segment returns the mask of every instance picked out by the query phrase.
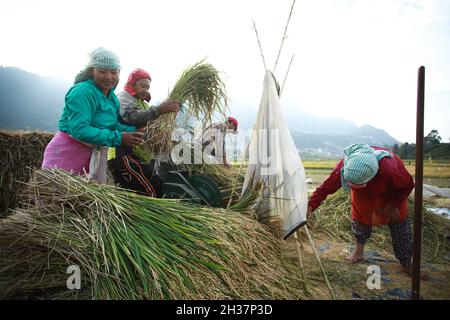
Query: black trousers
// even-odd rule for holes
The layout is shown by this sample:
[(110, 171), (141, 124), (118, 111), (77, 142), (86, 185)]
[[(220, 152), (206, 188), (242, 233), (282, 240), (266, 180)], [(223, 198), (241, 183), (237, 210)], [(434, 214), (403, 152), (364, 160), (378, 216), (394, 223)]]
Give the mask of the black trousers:
[(112, 160), (108, 160), (108, 167), (113, 177), (116, 184), (123, 188), (129, 189), (141, 194), (153, 197), (161, 198), (161, 180), (156, 174), (154, 168), (154, 161), (146, 163), (136, 156), (132, 154), (128, 154), (119, 156)]
[[(413, 239), (411, 227), (407, 217), (404, 222), (391, 224), (388, 225), (391, 234), (392, 242), (394, 253), (396, 257), (403, 266), (407, 267), (411, 265), (411, 262), (413, 250)], [(355, 220), (352, 220), (352, 230), (358, 244), (364, 245), (369, 238), (372, 232), (372, 226), (368, 225), (362, 224)]]

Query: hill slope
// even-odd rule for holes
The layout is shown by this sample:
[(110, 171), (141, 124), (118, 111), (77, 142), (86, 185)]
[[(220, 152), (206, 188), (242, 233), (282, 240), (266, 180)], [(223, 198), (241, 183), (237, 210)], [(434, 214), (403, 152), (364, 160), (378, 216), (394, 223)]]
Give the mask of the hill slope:
[[(13, 129), (56, 131), (58, 122), (64, 103), (64, 97), (71, 84), (69, 82), (33, 74), (17, 68), (5, 67), (0, 67), (0, 128)], [(359, 127), (354, 122), (332, 117), (322, 117), (309, 113), (298, 107), (288, 106), (284, 115), (290, 129), (295, 143), (303, 158), (334, 158), (342, 156), (342, 149), (353, 143), (360, 142), (381, 146), (398, 144), (399, 142), (383, 130), (367, 125)], [(244, 131), (252, 127), (256, 118), (257, 110), (236, 102), (231, 104), (231, 113), (240, 120), (240, 130)]]

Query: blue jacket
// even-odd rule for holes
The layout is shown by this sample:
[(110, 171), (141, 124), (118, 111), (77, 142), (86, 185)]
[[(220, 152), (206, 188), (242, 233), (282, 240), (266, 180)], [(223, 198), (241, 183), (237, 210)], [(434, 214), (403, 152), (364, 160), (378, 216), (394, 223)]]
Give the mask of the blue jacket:
[(132, 132), (136, 131), (136, 127), (119, 123), (119, 102), (112, 89), (107, 97), (92, 79), (75, 84), (70, 88), (65, 97), (65, 106), (58, 124), (59, 130), (67, 133), (76, 139), (89, 144), (108, 146), (112, 147), (121, 145), (121, 132)]

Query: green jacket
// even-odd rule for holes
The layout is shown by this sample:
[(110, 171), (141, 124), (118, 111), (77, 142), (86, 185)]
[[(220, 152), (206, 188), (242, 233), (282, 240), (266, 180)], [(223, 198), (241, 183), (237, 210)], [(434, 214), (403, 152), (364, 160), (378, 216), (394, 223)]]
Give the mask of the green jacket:
[(108, 146), (112, 147), (121, 145), (121, 132), (132, 132), (136, 131), (136, 127), (119, 123), (119, 102), (112, 89), (107, 97), (95, 83), (92, 79), (78, 83), (71, 87), (67, 93), (65, 99), (65, 106), (58, 124), (59, 130), (67, 133), (76, 139), (89, 144)]

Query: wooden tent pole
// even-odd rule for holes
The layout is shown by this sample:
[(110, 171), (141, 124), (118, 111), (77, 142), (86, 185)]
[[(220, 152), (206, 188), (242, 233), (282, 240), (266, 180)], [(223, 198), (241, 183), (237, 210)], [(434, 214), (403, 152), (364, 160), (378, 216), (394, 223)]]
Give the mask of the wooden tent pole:
[(287, 37), (286, 36), (291, 17), (295, 3), (296, 0), (293, 0), (287, 22), (285, 28), (283, 36), (281, 42), (276, 61), (272, 72), (275, 73), (275, 70), (277, 66), (284, 42)]
[(265, 59), (262, 48), (261, 44), (257, 30), (256, 25), (254, 20), (252, 20), (257, 40), (259, 46), (260, 52), (263, 62), (264, 67), (264, 71), (268, 70), (267, 69), (267, 67)]
[(418, 71), (417, 109), (416, 132), (416, 157), (415, 180), (414, 221), (413, 259), (412, 282), (412, 299), (417, 301), (420, 297), (420, 275), (421, 253), (422, 213), (423, 189), (423, 151), (424, 129), (424, 102), (425, 80), (425, 69), (422, 65)]
[(279, 95), (281, 98), (281, 95), (284, 89), (285, 83), (287, 79), (288, 74), (290, 70), (292, 62), (294, 58), (295, 54), (293, 54), (290, 61), (287, 71), (284, 78), (282, 86), (280, 91), (280, 95)]
[(296, 243), (297, 254), (299, 262), (301, 272), (303, 283), (303, 288), (306, 292), (307, 290), (306, 279), (303, 262), (301, 251), (301, 248), (303, 248), (303, 246), (301, 242), (301, 236), (299, 232), (299, 230), (297, 230), (294, 234), (294, 236)]
[(336, 297), (334, 293), (323, 266), (320, 259), (319, 255), (315, 246), (314, 242), (310, 233), (307, 226), (305, 224), (304, 228), (308, 237), (309, 241), (314, 253), (316, 258), (318, 262), (323, 275), (328, 288), (331, 296), (333, 300), (336, 300)]

